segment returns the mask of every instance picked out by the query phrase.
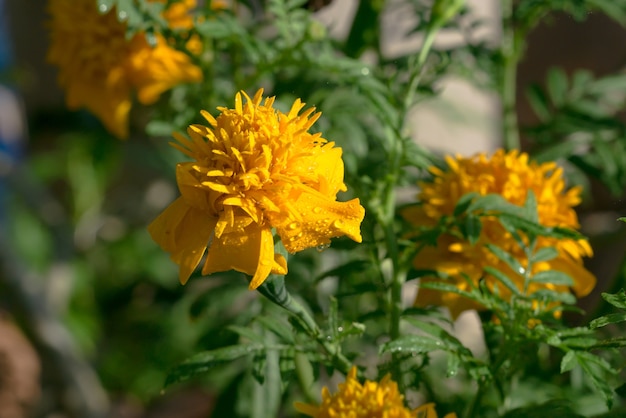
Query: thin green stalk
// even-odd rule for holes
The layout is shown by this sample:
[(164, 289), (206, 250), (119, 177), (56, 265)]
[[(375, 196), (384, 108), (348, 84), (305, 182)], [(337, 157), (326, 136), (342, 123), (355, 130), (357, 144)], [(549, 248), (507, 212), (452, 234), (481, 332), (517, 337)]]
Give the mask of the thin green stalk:
[(404, 103), (405, 110), (408, 111), (413, 104), (415, 94), (423, 73), (425, 63), (434, 41), (438, 29), (434, 28), (429, 28), (426, 33), (424, 42), (417, 58), (412, 66), (410, 79), (409, 81), (408, 88)]
[(503, 110), (503, 145), (506, 150), (519, 149), (520, 143), (516, 110), (516, 87), (517, 69), (520, 45), (516, 36), (513, 18), (513, 0), (502, 0), (502, 19), (503, 31), (501, 49), (501, 55), (503, 60), (503, 64), (500, 89)]
[(262, 294), (273, 302), (282, 307), (294, 315), (307, 334), (323, 347), (327, 354), (330, 356), (335, 367), (346, 375), (353, 365), (341, 352), (340, 346), (336, 343), (328, 340), (310, 314), (298, 301), (291, 297), (284, 285), (284, 276), (270, 276), (257, 290)]

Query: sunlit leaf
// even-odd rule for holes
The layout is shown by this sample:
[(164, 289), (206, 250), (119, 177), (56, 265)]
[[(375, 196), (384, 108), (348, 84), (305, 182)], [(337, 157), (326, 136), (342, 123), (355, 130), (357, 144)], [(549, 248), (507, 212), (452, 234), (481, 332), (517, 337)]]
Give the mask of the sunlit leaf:
[(384, 343), (379, 348), (379, 353), (406, 353), (408, 354), (413, 353), (424, 354), (429, 352), (443, 349), (444, 345), (440, 340), (428, 336), (406, 335), (395, 340)]
[(626, 290), (622, 289), (616, 294), (602, 293), (602, 298), (607, 302), (613, 306), (617, 308), (626, 310)]
[(529, 280), (536, 283), (551, 284), (558, 285), (573, 286), (574, 282), (572, 278), (567, 274), (560, 271), (554, 270), (549, 270), (545, 271), (541, 271), (533, 275)]
[(196, 375), (208, 372), (214, 367), (237, 359), (246, 356), (265, 351), (264, 345), (258, 344), (245, 344), (226, 347), (214, 350), (198, 353), (174, 368), (168, 375), (164, 384), (166, 387), (174, 383), (184, 381)]
[(596, 329), (611, 324), (618, 323), (626, 321), (626, 312), (622, 312), (620, 313), (615, 313), (607, 315), (597, 318), (593, 320), (588, 324), (591, 329)]

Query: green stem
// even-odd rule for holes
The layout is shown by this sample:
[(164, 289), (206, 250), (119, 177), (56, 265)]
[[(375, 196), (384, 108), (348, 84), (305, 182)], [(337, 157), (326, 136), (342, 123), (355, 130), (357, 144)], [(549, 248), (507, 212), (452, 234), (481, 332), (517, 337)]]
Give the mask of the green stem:
[(502, 19), (503, 31), (501, 49), (501, 53), (503, 61), (503, 72), (501, 78), (500, 92), (502, 101), (503, 111), (503, 145), (506, 150), (519, 149), (520, 143), (516, 110), (516, 88), (517, 68), (519, 56), (519, 43), (515, 33), (513, 18), (513, 0), (502, 0)]
[(297, 300), (293, 299), (284, 286), (284, 278), (281, 276), (270, 276), (257, 290), (266, 297), (278, 305), (290, 312), (298, 321), (307, 334), (321, 345), (326, 352), (331, 358), (334, 366), (343, 373), (347, 374), (353, 365), (341, 352), (340, 346), (336, 343), (329, 341), (323, 334), (316, 322), (308, 312)]
[(434, 27), (429, 27), (426, 33), (423, 45), (415, 62), (412, 66), (408, 88), (404, 103), (405, 111), (408, 111), (413, 104), (415, 94), (423, 73), (424, 66), (427, 57), (432, 47), (438, 28)]

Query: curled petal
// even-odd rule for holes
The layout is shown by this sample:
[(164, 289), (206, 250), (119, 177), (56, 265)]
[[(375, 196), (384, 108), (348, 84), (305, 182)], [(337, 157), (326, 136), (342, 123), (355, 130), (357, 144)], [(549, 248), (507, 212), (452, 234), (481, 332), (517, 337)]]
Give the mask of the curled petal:
[(183, 197), (179, 198), (167, 207), (163, 213), (148, 226), (148, 230), (152, 238), (166, 251), (170, 253), (172, 261), (179, 265), (179, 278), (181, 283), (185, 284), (199, 263), (204, 254), (216, 224), (217, 218), (209, 217), (205, 213), (190, 206), (186, 203)]
[(207, 275), (215, 272), (231, 270), (232, 269), (253, 276), (250, 286), (251, 290), (257, 288), (271, 273), (280, 274), (286, 274), (287, 270), (286, 261), (282, 256), (274, 254), (274, 245), (271, 230), (265, 228), (261, 228), (256, 224), (251, 224), (237, 232), (226, 233), (214, 240), (209, 250), (202, 274)]

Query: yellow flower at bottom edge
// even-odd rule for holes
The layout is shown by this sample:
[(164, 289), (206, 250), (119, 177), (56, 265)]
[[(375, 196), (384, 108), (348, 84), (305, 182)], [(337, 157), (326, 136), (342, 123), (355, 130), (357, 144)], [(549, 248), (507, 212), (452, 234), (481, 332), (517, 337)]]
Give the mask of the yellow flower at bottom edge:
[[(339, 384), (338, 391), (331, 395), (327, 387), (323, 388), (321, 405), (314, 405), (295, 402), (296, 409), (303, 414), (315, 418), (437, 418), (434, 403), (427, 403), (414, 410), (410, 410), (404, 406), (404, 397), (398, 390), (396, 382), (392, 381), (389, 373), (380, 382), (366, 381), (362, 385), (357, 379), (357, 370), (354, 366), (350, 371), (344, 383)], [(456, 413), (446, 414), (445, 418), (456, 418)]]
[(274, 98), (267, 98), (262, 105), (262, 89), (251, 99), (244, 93), (247, 102), (243, 104), (241, 93), (236, 94), (234, 109), (219, 107), (221, 113), (216, 119), (204, 110), (202, 114), (211, 126), (193, 125), (188, 128), (190, 139), (174, 134), (179, 143), (172, 145), (194, 160), (177, 164), (177, 181), (181, 194), (148, 228), (152, 237), (163, 249), (171, 254), (171, 259), (180, 266), (179, 279), (184, 284), (206, 254), (202, 275), (232, 269), (253, 276), (250, 287), (255, 290), (271, 273), (283, 274), (287, 273), (286, 259), (274, 252), (273, 228), (289, 253), (294, 253), (309, 248), (329, 245), (331, 238), (345, 235), (361, 243), (360, 226), (365, 211), (356, 198), (347, 202), (336, 202), (337, 192), (346, 190), (343, 180), (344, 169), (341, 157), (342, 150), (317, 134), (310, 134), (308, 130), (320, 115), (311, 108), (299, 114), (304, 105), (298, 98), (287, 114), (273, 109)]
[[(157, 35), (154, 48), (145, 40), (145, 33), (138, 33), (130, 40), (126, 40), (126, 24), (119, 22), (115, 7), (104, 14), (98, 14), (97, 2), (90, 0), (49, 0), (49, 10), (51, 17), (49, 28), (51, 39), (47, 60), (59, 68), (58, 82), (66, 91), (66, 102), (71, 109), (85, 108), (98, 117), (109, 131), (121, 139), (128, 135), (128, 117), (131, 107), (133, 91), (137, 91), (139, 101), (143, 104), (151, 104), (165, 91), (182, 82), (196, 82), (202, 79), (201, 69), (193, 64), (187, 55), (172, 48), (162, 36)], [(188, 9), (195, 5), (195, 1), (186, 0), (183, 6)]]
[[(529, 161), (528, 155), (515, 150), (508, 153), (499, 149), (490, 159), (483, 153), (472, 157), (446, 157), (447, 171), (432, 167), (433, 181), (420, 183), (421, 190), (418, 196), (421, 205), (409, 208), (403, 214), (408, 221), (417, 226), (434, 226), (442, 216), (452, 216), (455, 207), (461, 197), (470, 192), (475, 192), (481, 195), (498, 194), (511, 203), (520, 206), (524, 205), (529, 189), (536, 196), (539, 224), (548, 227), (580, 228), (574, 206), (580, 203), (580, 186), (566, 190), (561, 168), (553, 162), (539, 163)], [(486, 217), (477, 243), (473, 245), (454, 234), (445, 234), (439, 237), (436, 247), (425, 247), (414, 259), (414, 266), (419, 269), (434, 269), (448, 274), (453, 283), (462, 290), (468, 290), (469, 286), (463, 275), (467, 276), (474, 285), (484, 276), (487, 285), (492, 289), (497, 282), (495, 278), (484, 275), (484, 267), (490, 266), (502, 271), (515, 282), (519, 289), (523, 290), (523, 281), (520, 275), (513, 271), (487, 249), (486, 244), (495, 244), (511, 254), (523, 265), (527, 265), (526, 256), (514, 239), (495, 218)], [(595, 285), (596, 279), (583, 265), (582, 258), (593, 255), (588, 241), (539, 237), (535, 250), (552, 246), (559, 252), (556, 258), (534, 264), (533, 273), (549, 270), (561, 271), (571, 276), (574, 282), (573, 291), (579, 297), (589, 294)], [(443, 305), (449, 308), (453, 317), (468, 309), (484, 308), (457, 294), (421, 288), (416, 299), (416, 305)], [(548, 289), (565, 292), (570, 290), (565, 286), (535, 283), (528, 288), (529, 293), (542, 289)], [(498, 290), (505, 299), (511, 295), (501, 284)], [(437, 280), (425, 277), (422, 281)]]

